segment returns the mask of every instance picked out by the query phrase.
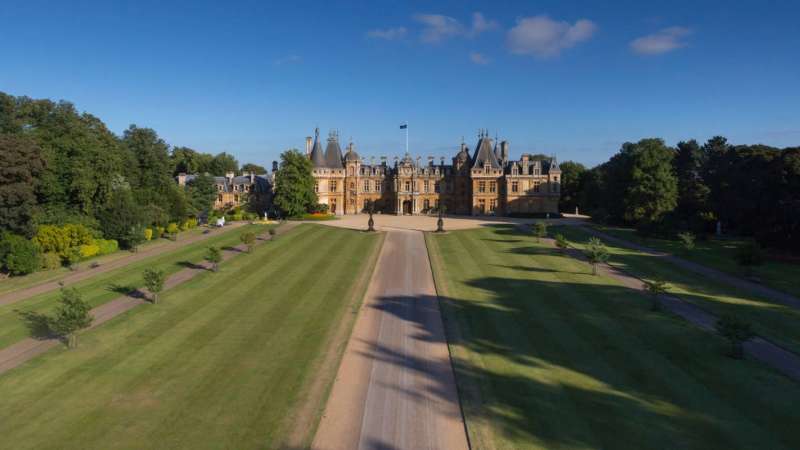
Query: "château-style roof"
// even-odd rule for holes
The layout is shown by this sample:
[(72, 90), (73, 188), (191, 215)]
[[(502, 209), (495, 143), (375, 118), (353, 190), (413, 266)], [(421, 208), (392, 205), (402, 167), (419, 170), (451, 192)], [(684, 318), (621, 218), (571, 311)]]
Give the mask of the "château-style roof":
[(345, 154), (345, 161), (358, 161), (360, 160), (360, 156), (358, 154), (355, 150), (355, 145), (351, 142), (348, 146), (348, 150)]
[(492, 143), (490, 138), (483, 131), (479, 136), (479, 140), (476, 149), (474, 157), (472, 161), (472, 168), (482, 168), (487, 162), (492, 169), (501, 169), (502, 167), (495, 153), (492, 148)]

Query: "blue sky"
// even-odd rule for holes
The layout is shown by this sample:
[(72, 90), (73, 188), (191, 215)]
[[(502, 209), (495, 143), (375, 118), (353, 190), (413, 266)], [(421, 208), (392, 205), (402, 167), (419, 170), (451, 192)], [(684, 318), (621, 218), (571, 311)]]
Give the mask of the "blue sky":
[(472, 148), (479, 127), (508, 140), (513, 158), (524, 152), (542, 152), (592, 165), (606, 160), (623, 142), (657, 135), (673, 145), (679, 140), (724, 135), (736, 143), (763, 143), (778, 146), (800, 145), (800, 28), (800, 1), (714, 1), (645, 2), (637, 1), (438, 2), (174, 2), (45, 2), (4, 0), (0, 12), (0, 91), (37, 98), (66, 99), (103, 120), (118, 134), (131, 123), (154, 128), (167, 142), (209, 152), (230, 151), (242, 161), (267, 164), (288, 147), (301, 148), (317, 124), (324, 134), (334, 127), (345, 141), (351, 137), (364, 156), (402, 155), (405, 138), (397, 125), (408, 120), (412, 154), (452, 157), (463, 136)]

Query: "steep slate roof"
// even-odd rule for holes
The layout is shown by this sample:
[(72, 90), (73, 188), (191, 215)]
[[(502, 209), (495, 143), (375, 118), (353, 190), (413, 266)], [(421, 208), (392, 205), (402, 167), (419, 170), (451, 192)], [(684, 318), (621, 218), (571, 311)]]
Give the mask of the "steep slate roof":
[(315, 138), (312, 150), (310, 154), (310, 158), (312, 162), (313, 167), (318, 168), (325, 167), (326, 165), (325, 157), (322, 150), (321, 146), (319, 142), (319, 130), (317, 127), (315, 130)]
[(482, 168), (487, 161), (493, 169), (501, 169), (501, 166), (494, 151), (492, 150), (491, 139), (483, 135), (476, 146), (476, 151), (472, 163), (472, 168)]
[(332, 168), (343, 168), (342, 161), (342, 152), (338, 142), (338, 137), (333, 133), (328, 139), (328, 143), (325, 152), (325, 167)]

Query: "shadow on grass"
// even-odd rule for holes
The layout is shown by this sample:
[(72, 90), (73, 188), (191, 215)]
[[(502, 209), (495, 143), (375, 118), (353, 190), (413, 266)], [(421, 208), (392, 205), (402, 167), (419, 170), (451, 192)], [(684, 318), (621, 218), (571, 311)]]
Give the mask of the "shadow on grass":
[(28, 330), (30, 337), (41, 340), (56, 337), (50, 326), (51, 318), (44, 314), (31, 311), (25, 311), (15, 310), (15, 312)]
[(194, 263), (189, 261), (181, 261), (177, 263), (177, 264), (182, 267), (191, 269), (200, 270), (206, 270), (210, 271), (211, 269), (201, 264)]
[[(459, 395), (470, 426), (487, 422), (511, 446), (535, 445), (547, 448), (663, 448), (664, 442), (680, 442), (680, 448), (737, 447), (763, 441), (764, 449), (780, 442), (796, 449), (800, 441), (792, 426), (800, 415), (787, 407), (773, 408), (774, 397), (762, 396), (750, 376), (763, 374), (759, 365), (728, 361), (724, 354), (726, 346), (723, 340), (698, 330), (666, 313), (650, 313), (648, 296), (624, 286), (487, 277), (466, 280), (468, 287), (487, 294), (483, 299), (439, 298), (449, 344), (467, 350), (471, 356), (465, 359), (460, 351), (453, 354)], [(378, 343), (373, 343), (367, 355), (380, 363), (401, 366), (425, 378), (424, 387), (390, 386), (411, 402), (440, 402), (449, 398), (442, 374), (450, 368), (448, 362), (433, 360)], [(437, 298), (390, 296), (380, 298), (376, 307), (415, 329), (411, 339), (430, 342), (446, 342), (429, 319)], [(748, 431), (735, 425), (743, 421), (756, 426)], [(787, 395), (800, 397), (789, 388)]]
[(241, 249), (234, 246), (226, 246), (221, 248), (223, 250), (238, 253), (246, 253), (246, 250)]

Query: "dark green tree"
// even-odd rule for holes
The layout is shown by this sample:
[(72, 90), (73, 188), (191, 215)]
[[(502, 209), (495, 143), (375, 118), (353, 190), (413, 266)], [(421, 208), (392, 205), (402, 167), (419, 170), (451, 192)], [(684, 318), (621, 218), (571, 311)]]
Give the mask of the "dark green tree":
[(659, 222), (665, 215), (673, 210), (677, 204), (677, 180), (673, 172), (672, 162), (675, 154), (673, 150), (666, 146), (662, 139), (643, 139), (632, 147), (628, 156), (630, 160), (630, 182), (624, 198), (625, 208), (624, 219), (641, 227), (647, 228)]
[(212, 169), (211, 164), (214, 158), (211, 154), (199, 152), (187, 147), (173, 147), (170, 158), (173, 168), (173, 175), (178, 175), (179, 173), (192, 174), (200, 174), (208, 172), (210, 173)]
[(247, 172), (258, 174), (265, 174), (267, 173), (267, 169), (262, 166), (256, 164), (250, 163), (245, 163), (241, 168), (242, 173)]
[(0, 230), (5, 230), (31, 237), (34, 232), (33, 218), (37, 205), (35, 190), (38, 179), (44, 168), (44, 164), (39, 147), (30, 139), (22, 136), (0, 135)]
[(543, 221), (537, 221), (534, 226), (534, 234), (536, 237), (536, 241), (540, 243), (541, 239), (547, 236), (547, 223)]
[(583, 175), (586, 170), (585, 166), (579, 163), (571, 161), (560, 162), (561, 176), (561, 196), (559, 202), (561, 211), (569, 213), (574, 213), (576, 207), (580, 207), (580, 198), (582, 189), (581, 182)]
[(0, 268), (4, 267), (6, 271), (12, 275), (25, 275), (36, 271), (40, 265), (40, 256), (37, 247), (29, 240), (21, 236), (8, 233), (3, 233), (0, 237)]
[(699, 232), (703, 231), (709, 207), (710, 190), (703, 179), (703, 171), (706, 164), (706, 155), (695, 140), (680, 142), (676, 145), (678, 150), (674, 162), (674, 168), (678, 184), (678, 195), (676, 212), (679, 218), (685, 223), (687, 228)]
[(235, 157), (225, 152), (223, 152), (214, 156), (210, 164), (210, 168), (209, 172), (213, 175), (218, 176), (223, 176), (230, 172), (237, 173), (239, 170), (238, 162)]
[(136, 239), (136, 231), (144, 237), (142, 229), (142, 214), (141, 210), (133, 199), (130, 191), (126, 190), (120, 190), (115, 192), (107, 206), (98, 214), (103, 234), (107, 239), (113, 239), (117, 240), (122, 248), (133, 249), (141, 242)]
[(282, 153), (280, 166), (275, 178), (275, 189), (274, 204), (282, 211), (285, 216), (298, 216), (307, 212), (311, 207), (317, 203), (317, 197), (314, 191), (314, 179), (311, 172), (312, 168), (311, 161), (304, 155), (295, 149)]
[(78, 344), (78, 338), (77, 333), (81, 330), (87, 328), (91, 325), (93, 318), (90, 312), (91, 307), (81, 296), (77, 290), (73, 288), (62, 288), (58, 306), (57, 306), (54, 317), (50, 320), (50, 328), (57, 334), (65, 338), (67, 341), (68, 348), (75, 348)]
[(667, 291), (668, 287), (667, 283), (659, 279), (654, 280), (645, 280), (644, 283), (645, 290), (650, 294), (652, 300), (651, 307), (651, 311), (659, 311), (661, 308), (659, 297)]
[(206, 175), (199, 175), (186, 184), (186, 190), (187, 197), (193, 211), (196, 215), (206, 214), (212, 210), (217, 193), (213, 177)]

